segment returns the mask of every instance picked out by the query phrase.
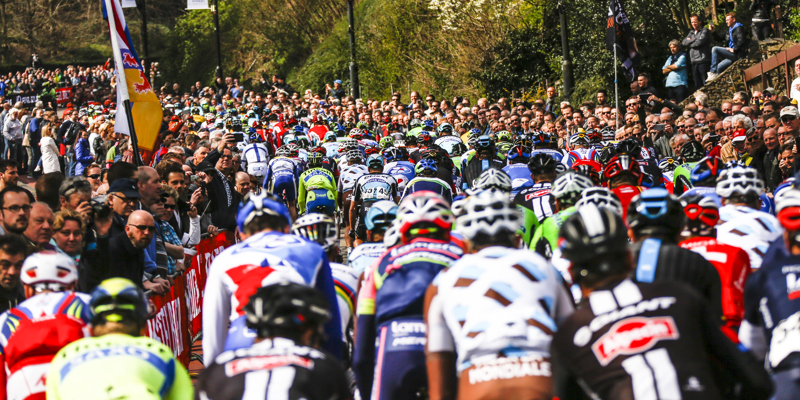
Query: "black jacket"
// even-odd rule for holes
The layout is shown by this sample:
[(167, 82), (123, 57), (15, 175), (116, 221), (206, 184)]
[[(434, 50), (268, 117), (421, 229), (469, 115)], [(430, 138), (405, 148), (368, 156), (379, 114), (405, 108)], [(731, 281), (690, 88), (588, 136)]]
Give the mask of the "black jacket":
[(703, 26), (700, 31), (690, 30), (686, 37), (682, 40), (682, 46), (689, 49), (690, 59), (693, 64), (711, 63), (711, 32)]
[(731, 36), (731, 31), (727, 26), (723, 27), (720, 27), (720, 29), (724, 28), (724, 35), (721, 35), (717, 32), (712, 32), (713, 37), (718, 40), (723, 41), (723, 47), (728, 47), (730, 41), (732, 40), (733, 44), (734, 53), (739, 59), (745, 56), (747, 52), (747, 41), (745, 29), (741, 23), (737, 22), (732, 32), (732, 39)]
[(78, 291), (85, 293), (91, 293), (103, 280), (116, 277), (126, 278), (143, 289), (144, 265), (144, 250), (135, 248), (125, 232), (121, 232), (113, 236), (98, 239), (95, 249), (85, 252), (80, 261)]
[(769, 20), (771, 13), (772, 9), (775, 5), (775, 0), (753, 0), (750, 6), (750, 11), (753, 11), (752, 19), (758, 19)]
[(11, 308), (16, 307), (17, 305), (25, 300), (25, 297), (22, 283), (18, 283), (14, 289), (8, 290), (0, 287), (0, 313), (4, 312)]

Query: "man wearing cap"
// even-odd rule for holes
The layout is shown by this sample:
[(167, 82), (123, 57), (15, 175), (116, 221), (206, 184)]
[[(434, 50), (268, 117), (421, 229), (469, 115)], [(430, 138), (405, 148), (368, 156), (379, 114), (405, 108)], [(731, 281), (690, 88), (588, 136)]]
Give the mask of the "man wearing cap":
[(112, 211), (113, 222), (109, 234), (113, 236), (123, 231), (129, 217), (133, 211), (137, 208), (138, 202), (141, 197), (137, 187), (137, 183), (132, 179), (122, 178), (114, 181), (110, 186), (108, 191), (106, 200)]
[(781, 109), (780, 114), (780, 121), (782, 126), (787, 129), (787, 133), (796, 139), (800, 130), (800, 113), (796, 106), (788, 106)]
[(346, 95), (344, 90), (342, 86), (342, 80), (334, 80), (334, 85), (332, 89), (330, 85), (326, 84), (326, 92), (327, 96), (333, 96), (340, 100)]
[(721, 157), (723, 162), (736, 161), (740, 160), (745, 148), (745, 141), (747, 137), (745, 129), (738, 129), (733, 132), (731, 141), (723, 146), (721, 150)]

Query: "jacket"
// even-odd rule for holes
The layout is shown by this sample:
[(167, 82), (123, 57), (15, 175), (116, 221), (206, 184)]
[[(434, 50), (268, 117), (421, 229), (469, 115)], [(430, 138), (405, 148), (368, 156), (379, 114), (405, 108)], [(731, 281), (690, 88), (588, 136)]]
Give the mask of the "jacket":
[(82, 175), (84, 169), (92, 163), (94, 162), (94, 158), (91, 154), (89, 144), (87, 139), (81, 138), (77, 143), (74, 150), (76, 163), (75, 166), (75, 176)]
[(710, 31), (703, 26), (700, 31), (691, 30), (683, 40), (682, 42), (682, 46), (689, 49), (690, 60), (692, 64), (696, 64), (711, 63), (711, 40), (712, 36)]
[(98, 238), (96, 248), (86, 251), (80, 261), (79, 273), (78, 290), (85, 293), (91, 293), (103, 280), (115, 277), (127, 278), (143, 289), (144, 265), (144, 250), (135, 248), (124, 230), (113, 236), (107, 236), (103, 238)]
[(770, 16), (772, 9), (775, 5), (775, 0), (754, 0), (750, 6), (750, 11), (753, 11), (752, 20), (757, 22), (759, 22), (755, 20), (770, 20)]
[(724, 47), (730, 47), (734, 49), (734, 53), (739, 59), (745, 56), (747, 52), (747, 40), (744, 26), (737, 21), (733, 28), (728, 28), (724, 36), (721, 35), (716, 32), (712, 33), (715, 38), (724, 42)]

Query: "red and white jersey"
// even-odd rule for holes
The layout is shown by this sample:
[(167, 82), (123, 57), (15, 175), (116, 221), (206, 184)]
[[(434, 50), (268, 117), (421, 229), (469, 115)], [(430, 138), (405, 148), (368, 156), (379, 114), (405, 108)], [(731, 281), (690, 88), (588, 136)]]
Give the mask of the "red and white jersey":
[(628, 207), (632, 200), (642, 192), (643, 188), (639, 186), (624, 185), (610, 190), (619, 198), (622, 208), (622, 215), (623, 221), (626, 221)]
[(249, 299), (259, 288), (284, 281), (306, 284), (302, 277), (292, 265), (278, 256), (246, 247), (251, 241), (261, 236), (255, 235), (242, 242), (228, 248), (215, 258), (209, 269), (203, 300), (203, 354), (211, 361), (223, 351), (229, 323), (245, 313), (243, 309)]
[(0, 315), (0, 360), (4, 364), (0, 376), (0, 399), (17, 400), (45, 400), (46, 376), (50, 367), (50, 362), (60, 349), (72, 342), (89, 335), (86, 328), (89, 318), (89, 295), (72, 292), (53, 292), (39, 294), (24, 301), (15, 308), (11, 309)]
[(726, 325), (730, 327), (738, 327), (744, 316), (744, 288), (745, 282), (751, 271), (750, 264), (750, 259), (746, 251), (741, 248), (718, 242), (715, 238), (707, 237), (697, 237), (680, 242), (680, 246), (700, 254), (707, 260), (714, 265), (718, 272), (721, 280), (723, 314), (726, 320)]

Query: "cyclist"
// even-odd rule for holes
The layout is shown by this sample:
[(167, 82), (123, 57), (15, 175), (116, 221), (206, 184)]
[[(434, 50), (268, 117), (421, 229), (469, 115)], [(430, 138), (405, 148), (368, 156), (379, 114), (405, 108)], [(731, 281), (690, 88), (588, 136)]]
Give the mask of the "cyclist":
[(800, 192), (797, 188), (790, 188), (781, 191), (777, 199), (778, 219), (785, 230), (782, 239), (788, 252), (785, 256), (770, 263), (765, 263), (761, 268), (750, 275), (745, 284), (744, 292), (745, 308), (744, 319), (739, 330), (739, 337), (741, 344), (753, 351), (760, 359), (764, 359), (766, 366), (771, 373), (775, 387), (774, 400), (784, 400), (796, 398), (800, 388), (797, 378), (800, 367), (800, 352), (796, 338), (796, 327), (800, 318), (800, 303), (798, 293), (798, 263), (800, 251)]
[(642, 173), (638, 161), (628, 154), (618, 154), (610, 159), (604, 168), (602, 176), (603, 180), (619, 199), (622, 206), (622, 215), (623, 219), (627, 218), (628, 206), (634, 198), (644, 190), (640, 185), (642, 180)]
[(448, 203), (452, 203), (452, 192), (450, 186), (444, 181), (436, 177), (437, 173), (437, 164), (435, 160), (427, 158), (423, 158), (415, 166), (415, 171), (416, 177), (409, 182), (406, 187), (401, 198), (404, 198), (416, 192), (423, 191), (430, 191), (441, 195)]
[(363, 398), (369, 396), (375, 400), (424, 398), (427, 385), (424, 348), (425, 340), (425, 325), (423, 321), (423, 302), (426, 290), (436, 275), (462, 255), (461, 248), (449, 242), (453, 218), (449, 205), (437, 194), (425, 192), (418, 192), (404, 199), (399, 206), (397, 225), (401, 244), (391, 248), (366, 270), (364, 281), (359, 292), (354, 367), (360, 392)]
[(552, 183), (556, 177), (557, 160), (545, 152), (532, 155), (528, 163), (528, 169), (533, 182), (532, 186), (524, 189), (513, 198), (516, 206), (522, 213), (523, 218), (520, 230), (523, 241), (528, 248), (535, 231), (543, 220), (553, 214), (554, 201), (550, 192)]
[(759, 210), (761, 202), (760, 197), (764, 191), (764, 184), (753, 167), (736, 166), (722, 171), (717, 181), (716, 192), (722, 199), (723, 206), (719, 209), (720, 217), (720, 224), (717, 228), (717, 238), (719, 242), (742, 248), (747, 252), (750, 258), (750, 265), (752, 269), (760, 268), (762, 259), (771, 243), (782, 235), (783, 230), (779, 222), (773, 215)]
[(382, 152), (386, 161), (383, 172), (392, 176), (395, 178), (398, 184), (398, 189), (400, 192), (404, 191), (406, 186), (415, 176), (415, 165), (408, 161), (408, 154), (405, 150), (400, 148), (391, 147)]
[[(78, 274), (77, 269), (72, 259), (65, 255), (50, 251), (32, 254), (24, 261), (20, 276), (27, 300), (0, 315), (0, 384), (0, 399), (45, 400), (46, 378), (52, 359), (61, 348), (74, 341), (84, 337), (84, 330), (90, 319), (88, 305), (90, 296), (74, 292)], [(14, 241), (5, 240), (5, 245), (17, 245)]]
[(262, 183), (267, 173), (268, 168), (269, 152), (264, 144), (261, 135), (255, 133), (249, 134), (249, 144), (247, 145), (242, 153), (242, 168), (249, 174), (257, 177)]
[(397, 203), (399, 199), (396, 179), (390, 175), (383, 173), (384, 162), (382, 157), (378, 154), (373, 154), (367, 161), (368, 173), (359, 177), (354, 186), (353, 195), (353, 199), (350, 205), (349, 214), (350, 230), (347, 235), (355, 239), (355, 244), (358, 245), (366, 239), (366, 228), (363, 222), (366, 212), (373, 203), (380, 200), (391, 200)]
[(721, 158), (710, 156), (702, 159), (695, 165), (690, 174), (691, 188), (684, 192), (681, 196), (682, 199), (697, 195), (702, 195), (710, 198), (717, 204), (718, 208), (722, 206), (721, 199), (716, 193), (716, 187), (718, 176), (726, 167)]
[(589, 160), (597, 162), (600, 162), (600, 153), (595, 148), (590, 145), (588, 137), (585, 133), (578, 133), (570, 136), (569, 146), (570, 152), (562, 159), (562, 163), (568, 168), (571, 168), (574, 163), (579, 160)]
[(674, 193), (674, 173), (678, 166), (678, 162), (674, 158), (670, 157), (666, 157), (659, 161), (658, 166), (662, 176), (662, 184), (670, 193)]
[(256, 332), (257, 337), (252, 347), (223, 353), (201, 373), (197, 387), (200, 399), (227, 400), (254, 398), (352, 399), (344, 369), (331, 354), (318, 350), (325, 334), (323, 327), (331, 317), (325, 296), (312, 288), (295, 283), (284, 282), (259, 288), (250, 298), (245, 308), (248, 328)]
[(702, 255), (680, 247), (678, 241), (686, 218), (683, 207), (678, 199), (662, 188), (653, 188), (645, 191), (630, 204), (627, 216), (629, 235), (634, 243), (631, 248), (635, 269), (633, 280), (637, 282), (651, 283), (655, 281), (672, 280), (684, 283), (695, 289), (709, 304), (709, 311), (719, 323), (722, 316), (720, 274)]
[(334, 155), (338, 153), (340, 146), (335, 132), (330, 131), (325, 134), (323, 141), (321, 145), (326, 151), (326, 156), (330, 157), (334, 157)]
[[(456, 220), (456, 228), (470, 242), (470, 254), (464, 256), (439, 275), (428, 290), (425, 299), (425, 313), (427, 328), (426, 360), (431, 400), (450, 398), (450, 394), (457, 392), (460, 399), (552, 399), (552, 389), (549, 346), (557, 325), (573, 312), (572, 301), (563, 286), (559, 275), (545, 259), (526, 250), (519, 250), (519, 236), (515, 235), (522, 218), (507, 196), (500, 192), (482, 191), (467, 198)], [(517, 374), (499, 374), (512, 368)]]
[(391, 201), (384, 200), (374, 203), (367, 212), (365, 216), (366, 234), (366, 241), (356, 247), (348, 256), (348, 263), (356, 275), (361, 278), (364, 272), (376, 259), (382, 255), (387, 248), (383, 241), (387, 229), (391, 226), (397, 215), (397, 205)]
[(238, 228), (243, 241), (226, 249), (215, 258), (209, 269), (203, 300), (203, 353), (206, 366), (224, 350), (247, 347), (252, 343), (253, 336), (244, 325), (244, 306), (251, 295), (260, 287), (286, 280), (315, 287), (327, 296), (333, 317), (325, 327), (329, 338), (324, 347), (333, 354), (342, 357), (341, 330), (335, 288), (327, 256), (320, 246), (288, 233), (291, 221), (287, 208), (268, 193), (248, 196), (237, 215)]
[(555, 249), (559, 231), (564, 221), (577, 210), (574, 206), (580, 198), (582, 192), (594, 186), (592, 181), (586, 176), (570, 171), (556, 178), (550, 189), (550, 194), (554, 200), (554, 214), (544, 219), (539, 225), (533, 234), (529, 248), (541, 255), (547, 258), (551, 258), (553, 249)]
[[(363, 175), (367, 174), (368, 170), (364, 163), (364, 157), (360, 151), (356, 150), (351, 150), (342, 158), (347, 160), (347, 164), (340, 168), (341, 172), (338, 183), (339, 201), (339, 208), (343, 211), (342, 222), (340, 225), (343, 229), (352, 230), (354, 227), (350, 225), (349, 212), (353, 198), (353, 191), (357, 180)], [(345, 235), (345, 239), (348, 249), (352, 249), (354, 239), (349, 235)]]
[(312, 212), (320, 213), (332, 216), (336, 210), (337, 202), (337, 187), (335, 178), (332, 172), (323, 166), (324, 154), (320, 152), (315, 151), (309, 154), (308, 163), (308, 169), (300, 175), (298, 197), (298, 206), (300, 214)]
[(494, 143), (489, 136), (483, 135), (478, 138), (476, 144), (475, 152), (465, 154), (466, 157), (462, 156), (462, 165), (461, 169), (462, 177), (462, 189), (473, 188), (475, 180), (485, 171), (489, 169), (496, 169), (500, 170), (505, 166), (505, 162), (498, 156)]
[(684, 144), (680, 150), (680, 157), (684, 163), (677, 167), (673, 174), (674, 190), (674, 194), (679, 196), (692, 187), (691, 184), (691, 172), (696, 165), (705, 157), (705, 150), (699, 142), (692, 140)]
[(557, 149), (557, 138), (554, 138), (551, 134), (544, 132), (537, 132), (532, 137), (533, 150), (531, 153), (531, 157), (539, 153), (544, 153), (549, 155), (560, 163), (564, 157), (564, 153)]
[(491, 169), (484, 170), (473, 183), (473, 189), (469, 192), (473, 193), (482, 190), (500, 191), (508, 195), (510, 193), (512, 185), (511, 178), (504, 172), (500, 169)]
[(510, 164), (502, 169), (505, 173), (509, 175), (512, 180), (512, 187), (511, 194), (512, 198), (526, 188), (533, 186), (534, 182), (527, 164), (530, 158), (530, 150), (520, 144), (512, 146), (508, 152), (507, 159)]
[(70, 343), (60, 350), (53, 359), (47, 377), (47, 399), (163, 399), (168, 400), (193, 398), (193, 387), (188, 374), (182, 365), (173, 356), (173, 351), (165, 345), (150, 338), (141, 336), (148, 314), (144, 293), (132, 282), (123, 278), (113, 278), (104, 281), (93, 291), (89, 305), (91, 312), (91, 338), (84, 338)]
[(287, 148), (283, 147), (278, 149), (276, 156), (269, 163), (263, 185), (266, 190), (284, 201), (293, 219), (297, 216), (296, 204), (297, 196), (297, 181), (300, 175), (300, 169), (295, 161), (291, 157), (293, 152)]
[(690, 233), (689, 238), (679, 243), (681, 247), (691, 250), (700, 254), (716, 268), (721, 280), (722, 306), (723, 317), (725, 322), (726, 333), (732, 340), (737, 341), (736, 334), (744, 315), (744, 290), (745, 282), (751, 271), (749, 257), (745, 251), (740, 248), (717, 242), (715, 228), (719, 219), (718, 205), (711, 199), (698, 194), (684, 200), (684, 212), (686, 219), (685, 231)]
[[(714, 382), (717, 372), (731, 375), (741, 384), (742, 398), (767, 399), (771, 390), (771, 382), (762, 367), (740, 350), (720, 332), (715, 313), (706, 312), (706, 303), (697, 293), (676, 282), (635, 283), (628, 278), (633, 268), (625, 226), (621, 218), (610, 210), (589, 205), (581, 208), (564, 223), (560, 240), (563, 256), (572, 263), (571, 272), (574, 282), (580, 285), (584, 299), (576, 312), (560, 325), (551, 347), (555, 396), (563, 400), (579, 399), (585, 397), (609, 399), (725, 399), (729, 393)], [(713, 356), (720, 363), (714, 364), (709, 360)]]

